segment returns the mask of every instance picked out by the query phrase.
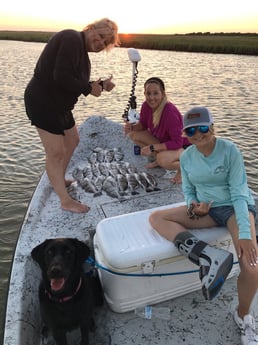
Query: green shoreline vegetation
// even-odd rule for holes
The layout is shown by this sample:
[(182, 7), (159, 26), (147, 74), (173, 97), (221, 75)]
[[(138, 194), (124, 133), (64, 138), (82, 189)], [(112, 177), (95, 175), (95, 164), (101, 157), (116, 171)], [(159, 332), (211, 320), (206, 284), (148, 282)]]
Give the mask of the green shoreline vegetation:
[[(204, 33), (198, 32), (199, 33), (179, 34), (120, 34), (121, 47), (133, 47), (137, 49), (164, 50), (173, 51), (196, 52), (223, 54), (228, 54), (251, 55), (258, 56), (258, 34), (254, 33), (212, 33), (208, 32)], [(46, 43), (55, 32), (31, 31), (0, 31), (0, 40), (10, 40), (32, 42), (39, 42)]]

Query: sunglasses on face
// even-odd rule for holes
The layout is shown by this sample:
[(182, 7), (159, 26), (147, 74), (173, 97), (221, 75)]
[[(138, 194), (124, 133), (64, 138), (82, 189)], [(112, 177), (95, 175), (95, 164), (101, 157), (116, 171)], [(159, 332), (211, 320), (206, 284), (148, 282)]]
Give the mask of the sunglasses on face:
[(210, 128), (209, 126), (195, 126), (187, 128), (184, 130), (186, 134), (188, 137), (192, 137), (197, 131), (197, 130), (201, 133), (205, 134), (208, 133), (208, 132)]

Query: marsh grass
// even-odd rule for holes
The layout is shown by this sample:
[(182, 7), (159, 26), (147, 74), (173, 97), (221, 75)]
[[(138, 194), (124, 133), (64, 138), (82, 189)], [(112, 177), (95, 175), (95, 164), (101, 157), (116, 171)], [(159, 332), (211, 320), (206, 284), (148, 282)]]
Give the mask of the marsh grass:
[(165, 50), (177, 51), (196, 52), (218, 53), (233, 54), (258, 55), (258, 34), (233, 34), (229, 35), (223, 34), (199, 34), (177, 35), (142, 35), (138, 34), (130, 35), (122, 35), (121, 33), (120, 38), (123, 47), (130, 47), (146, 49)]
[(13, 40), (17, 41), (36, 42), (42, 42), (44, 43), (48, 41), (50, 37), (55, 33), (53, 32), (33, 31), (0, 31), (0, 40)]
[[(195, 52), (216, 53), (250, 55), (258, 55), (258, 34), (242, 34), (238, 33), (226, 34), (222, 33), (218, 34), (202, 33), (191, 33), (193, 34), (177, 35), (135, 34), (120, 34), (121, 47), (132, 47), (140, 49), (161, 50)], [(54, 32), (33, 31), (0, 31), (0, 40), (13, 40), (35, 42), (47, 42)]]

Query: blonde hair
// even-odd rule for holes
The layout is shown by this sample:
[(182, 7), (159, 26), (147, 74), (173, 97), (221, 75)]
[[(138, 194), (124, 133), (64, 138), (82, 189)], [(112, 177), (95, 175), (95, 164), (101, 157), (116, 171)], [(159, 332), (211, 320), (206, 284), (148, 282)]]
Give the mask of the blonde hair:
[(148, 84), (153, 83), (158, 84), (161, 90), (164, 94), (164, 96), (160, 104), (157, 109), (153, 112), (153, 124), (155, 128), (159, 123), (161, 118), (162, 111), (167, 103), (167, 97), (165, 91), (165, 87), (164, 83), (160, 78), (156, 77), (150, 77), (144, 84), (144, 89), (146, 93), (146, 91)]
[(117, 24), (113, 21), (107, 18), (103, 18), (101, 19), (96, 21), (92, 23), (87, 25), (83, 30), (84, 31), (95, 29), (102, 35), (106, 38), (107, 42), (107, 44), (105, 50), (108, 51), (115, 46), (119, 46), (120, 42), (118, 34), (118, 28)]
[(211, 134), (215, 135), (216, 133), (215, 129), (214, 124), (211, 124), (209, 130)]

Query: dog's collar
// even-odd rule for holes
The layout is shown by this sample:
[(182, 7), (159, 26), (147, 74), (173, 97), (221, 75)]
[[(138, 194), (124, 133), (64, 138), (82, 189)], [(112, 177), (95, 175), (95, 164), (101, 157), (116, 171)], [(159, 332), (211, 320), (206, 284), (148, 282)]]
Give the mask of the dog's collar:
[(57, 298), (50, 293), (49, 291), (45, 290), (45, 294), (47, 295), (49, 299), (55, 302), (62, 303), (66, 302), (72, 299), (78, 292), (81, 286), (82, 280), (82, 278), (80, 278), (78, 285), (73, 295), (60, 298)]

